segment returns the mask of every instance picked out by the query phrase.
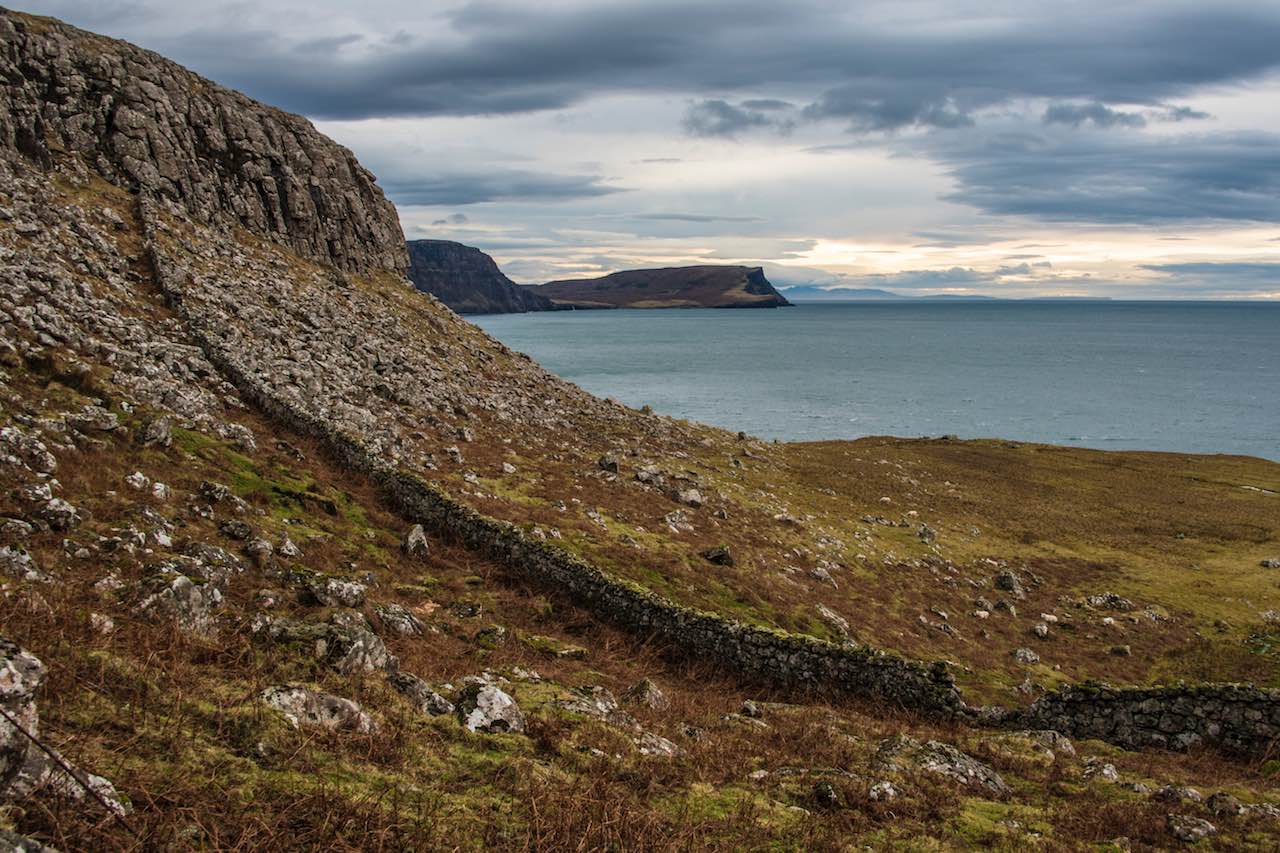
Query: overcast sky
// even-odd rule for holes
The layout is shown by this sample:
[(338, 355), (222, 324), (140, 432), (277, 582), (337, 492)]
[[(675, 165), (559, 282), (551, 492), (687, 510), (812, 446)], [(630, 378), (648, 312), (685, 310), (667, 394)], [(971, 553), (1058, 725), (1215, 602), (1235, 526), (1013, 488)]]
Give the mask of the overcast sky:
[(774, 0), (740, 2), (545, 0), (535, 2), (126, 0), (30, 0), (18, 6), (149, 47), (261, 100), (307, 115), (325, 132), (353, 149), (397, 204), (407, 237), (451, 238), (488, 250), (515, 280), (532, 282), (641, 266), (729, 262), (762, 263), (775, 283), (877, 287), (912, 293), (1280, 298), (1280, 2), (983, 2)]

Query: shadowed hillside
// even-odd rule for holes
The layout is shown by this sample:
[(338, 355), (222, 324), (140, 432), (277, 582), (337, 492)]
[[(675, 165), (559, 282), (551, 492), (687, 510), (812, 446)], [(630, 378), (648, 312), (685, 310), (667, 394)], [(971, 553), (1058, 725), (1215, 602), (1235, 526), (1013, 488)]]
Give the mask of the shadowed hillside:
[(417, 289), (435, 296), (453, 310), (463, 314), (496, 313), (517, 313), (550, 309), (554, 306), (549, 300), (515, 284), (501, 272), (492, 258), (478, 249), (455, 242), (442, 240), (414, 240), (408, 242), (410, 264), (407, 276)]

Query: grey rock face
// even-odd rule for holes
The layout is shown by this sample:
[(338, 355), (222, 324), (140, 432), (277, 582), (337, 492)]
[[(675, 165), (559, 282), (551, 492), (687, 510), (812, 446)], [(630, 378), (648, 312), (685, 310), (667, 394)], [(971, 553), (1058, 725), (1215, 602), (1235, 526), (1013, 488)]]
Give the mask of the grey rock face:
[(390, 603), (375, 605), (375, 611), (382, 625), (399, 635), (406, 636), (418, 636), (426, 632), (426, 626), (418, 617), (407, 608), (400, 604)]
[(150, 582), (149, 586), (156, 590), (145, 597), (138, 607), (139, 614), (156, 621), (171, 620), (181, 631), (198, 635), (210, 635), (213, 631), (216, 611), (220, 608), (223, 598), (221, 593), (213, 583), (197, 584), (185, 575), (159, 577)]
[(967, 755), (952, 745), (933, 740), (923, 743), (907, 736), (898, 736), (885, 739), (877, 748), (876, 759), (889, 770), (898, 770), (906, 766), (912, 766), (923, 771), (950, 779), (967, 787), (979, 787), (994, 795), (1006, 797), (1011, 791), (1000, 775), (992, 768)]
[(408, 531), (402, 543), (402, 549), (405, 554), (416, 559), (425, 558), (429, 553), (429, 543), (422, 524), (415, 524)]
[(280, 711), (294, 727), (315, 726), (335, 730), (352, 731), (364, 734), (377, 731), (377, 722), (354, 701), (297, 685), (280, 685), (267, 688), (260, 696), (267, 705)]
[(306, 257), (352, 272), (407, 269), (408, 258), (395, 209), (352, 153), (318, 133), (306, 119), (266, 106), (206, 80), (172, 62), (127, 43), (93, 35), (44, 18), (36, 26), (30, 17), (5, 10), (0, 14), (0, 145), (46, 167), (54, 159), (49, 144), (83, 156), (105, 179), (127, 188), (145, 188), (182, 206), (195, 219), (210, 224), (237, 225)]
[(264, 633), (279, 642), (298, 644), (309, 651), (319, 660), (343, 675), (394, 669), (396, 661), (362, 615), (354, 611), (340, 611), (333, 614), (328, 623), (312, 623), (283, 618), (260, 617), (253, 630)]
[(464, 689), (457, 702), (457, 712), (462, 725), (469, 730), (489, 733), (504, 732), (524, 732), (526, 723), (522, 713), (513, 698), (493, 684), (472, 683)]
[(628, 689), (623, 695), (623, 699), (631, 704), (644, 706), (652, 709), (661, 710), (669, 706), (669, 700), (660, 688), (650, 679), (644, 678)]
[(366, 587), (362, 584), (352, 580), (340, 578), (318, 576), (309, 579), (306, 585), (307, 594), (322, 606), (361, 607), (365, 601)]
[(1170, 834), (1178, 840), (1187, 843), (1194, 843), (1217, 833), (1216, 827), (1208, 821), (1194, 816), (1169, 814), (1166, 820), (1166, 825)]
[[(0, 706), (24, 728), (34, 734), (38, 726), (38, 717), (34, 695), (48, 671), (38, 658), (9, 641), (0, 638)], [(0, 718), (0, 792), (4, 791), (16, 777), (25, 763), (31, 743), (7, 720)]]
[(77, 770), (60, 755), (40, 749), (23, 732), (39, 737), (39, 718), (34, 694), (48, 671), (38, 658), (4, 638), (0, 638), (0, 705), (16, 724), (0, 717), (0, 801), (17, 800), (46, 791), (97, 807), (105, 807), (120, 816), (131, 811), (126, 801), (118, 795), (113, 785), (105, 778)]
[(0, 547), (0, 573), (22, 580), (44, 583), (52, 582), (53, 578), (39, 568), (30, 554), (24, 551), (7, 546)]
[(443, 716), (454, 712), (454, 705), (434, 690), (425, 681), (407, 672), (397, 671), (387, 676), (391, 686), (407, 698), (422, 714), (430, 716)]

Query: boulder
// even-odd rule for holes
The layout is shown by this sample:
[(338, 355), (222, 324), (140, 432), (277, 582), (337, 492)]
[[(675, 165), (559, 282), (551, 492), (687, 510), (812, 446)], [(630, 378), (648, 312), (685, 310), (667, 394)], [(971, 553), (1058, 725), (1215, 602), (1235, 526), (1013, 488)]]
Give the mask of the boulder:
[(171, 621), (183, 632), (198, 635), (207, 636), (213, 633), (215, 615), (222, 603), (223, 595), (214, 584), (194, 582), (184, 574), (174, 575), (161, 575), (143, 582), (143, 590), (149, 592), (137, 607), (138, 614), (154, 621)]
[(281, 712), (294, 727), (314, 726), (332, 730), (349, 731), (365, 734), (377, 731), (377, 722), (354, 701), (293, 684), (268, 687), (261, 695), (262, 701), (269, 706)]
[(418, 636), (426, 632), (426, 625), (414, 614), (407, 608), (402, 605), (393, 603), (375, 605), (374, 610), (383, 626), (395, 633), (404, 636)]
[(705, 550), (700, 553), (702, 557), (713, 564), (725, 566), (733, 566), (735, 561), (728, 546), (720, 545)]
[(1001, 797), (1007, 796), (1011, 791), (1000, 775), (992, 768), (967, 755), (952, 745), (934, 740), (922, 743), (908, 736), (901, 735), (882, 740), (877, 748), (876, 760), (888, 770), (895, 771), (910, 767), (957, 782), (964, 786), (981, 788), (990, 794)]
[(403, 551), (407, 556), (418, 559), (426, 558), (429, 554), (429, 543), (424, 529), (421, 524), (414, 524), (405, 536), (401, 546)]
[(486, 683), (471, 683), (463, 690), (458, 699), (457, 712), (462, 725), (470, 731), (491, 733), (506, 732), (524, 733), (526, 725), (524, 716), (513, 698), (495, 685)]
[(392, 687), (408, 699), (413, 706), (422, 714), (430, 716), (443, 716), (454, 712), (455, 708), (451, 702), (431, 688), (429, 684), (416, 676), (401, 670), (388, 674), (388, 680)]
[(1185, 843), (1194, 843), (1216, 834), (1217, 830), (1213, 824), (1206, 820), (1192, 816), (1186, 815), (1168, 814), (1166, 818), (1166, 826), (1169, 834), (1178, 840)]
[(37, 746), (28, 735), (39, 738), (39, 719), (34, 695), (48, 671), (39, 659), (10, 641), (0, 637), (0, 706), (12, 720), (0, 716), (0, 800), (18, 800), (47, 791), (92, 807), (104, 807), (119, 816), (132, 810), (107, 779), (77, 769), (55, 751)]
[(657, 684), (648, 678), (643, 678), (626, 690), (623, 694), (623, 700), (630, 704), (642, 706), (661, 711), (669, 706), (669, 700)]

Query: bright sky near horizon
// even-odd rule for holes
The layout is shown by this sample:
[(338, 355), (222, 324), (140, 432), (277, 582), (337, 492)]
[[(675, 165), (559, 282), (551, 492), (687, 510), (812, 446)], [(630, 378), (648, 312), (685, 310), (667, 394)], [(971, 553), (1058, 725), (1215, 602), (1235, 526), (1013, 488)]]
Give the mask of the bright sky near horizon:
[(763, 263), (773, 283), (882, 288), (907, 293), (1280, 299), (1280, 3), (956, 0), (676, 2), (669, 0), (423, 1), (254, 0), (17, 0), (21, 8), (135, 42), (268, 103), (307, 115), (325, 132), (353, 149), (397, 204), (406, 235), (458, 240), (487, 250), (518, 282), (595, 275), (621, 268), (698, 263)]

